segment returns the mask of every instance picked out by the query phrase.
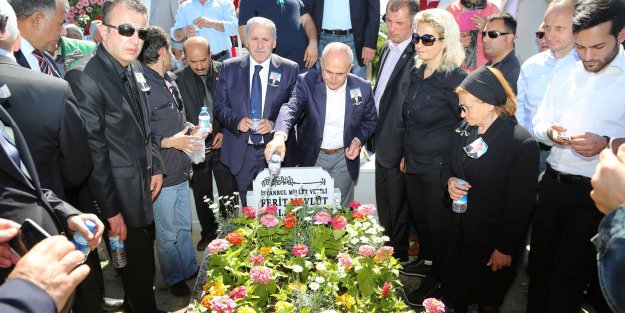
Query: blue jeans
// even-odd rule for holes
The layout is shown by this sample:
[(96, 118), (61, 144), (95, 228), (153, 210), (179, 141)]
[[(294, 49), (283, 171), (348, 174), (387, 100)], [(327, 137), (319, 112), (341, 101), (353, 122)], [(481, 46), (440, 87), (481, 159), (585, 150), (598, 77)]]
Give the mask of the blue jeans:
[(600, 285), (608, 305), (616, 312), (621, 312), (625, 311), (625, 288), (623, 288), (623, 277), (625, 277), (625, 205), (616, 209), (606, 216), (604, 218), (600, 224), (598, 233), (592, 240), (596, 247), (598, 252), (598, 270)]
[(318, 64), (320, 68), (320, 60), (323, 50), (327, 44), (334, 42), (341, 42), (349, 46), (352, 50), (354, 58), (352, 73), (364, 79), (366, 75), (366, 66), (361, 67), (358, 62), (355, 48), (355, 44), (353, 38), (353, 34), (345, 35), (334, 35), (330, 34), (320, 33), (319, 38), (319, 60)]
[(161, 270), (165, 284), (171, 286), (191, 276), (198, 268), (195, 256), (195, 250), (192, 239), (191, 227), (192, 219), (189, 186), (188, 180), (178, 185), (163, 188), (153, 205), (155, 225), (156, 229), (156, 246)]

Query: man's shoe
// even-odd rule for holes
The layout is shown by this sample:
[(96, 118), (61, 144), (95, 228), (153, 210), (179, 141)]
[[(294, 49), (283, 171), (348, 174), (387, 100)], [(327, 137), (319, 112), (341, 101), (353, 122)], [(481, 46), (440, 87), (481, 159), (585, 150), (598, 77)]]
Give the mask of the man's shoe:
[(437, 281), (433, 278), (427, 275), (421, 282), (421, 286), (407, 295), (406, 294), (407, 304), (413, 307), (417, 307), (418, 308), (423, 306), (423, 301), (428, 298), (437, 298), (440, 296), (441, 288), (441, 283)]
[(201, 238), (199, 242), (198, 242), (196, 247), (197, 249), (197, 251), (204, 251), (207, 247), (208, 245), (212, 240), (208, 238)]
[(178, 297), (189, 296), (191, 295), (191, 292), (184, 280), (168, 287), (173, 295)]
[(413, 261), (404, 265), (399, 271), (402, 274), (409, 276), (414, 276), (425, 277), (430, 273), (431, 269), (431, 265), (425, 264), (425, 259), (418, 258)]
[(102, 304), (101, 306), (104, 311), (117, 311), (121, 310), (124, 304), (124, 300), (122, 299), (111, 298), (107, 297), (103, 297), (102, 300)]

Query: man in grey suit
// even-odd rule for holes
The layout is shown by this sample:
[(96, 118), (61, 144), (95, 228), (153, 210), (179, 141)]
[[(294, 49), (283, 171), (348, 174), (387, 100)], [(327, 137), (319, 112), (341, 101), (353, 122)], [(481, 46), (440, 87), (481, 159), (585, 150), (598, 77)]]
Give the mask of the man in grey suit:
[(174, 24), (177, 11), (179, 7), (179, 0), (141, 0), (147, 8), (148, 16), (148, 25), (157, 26), (167, 31), (169, 31)]

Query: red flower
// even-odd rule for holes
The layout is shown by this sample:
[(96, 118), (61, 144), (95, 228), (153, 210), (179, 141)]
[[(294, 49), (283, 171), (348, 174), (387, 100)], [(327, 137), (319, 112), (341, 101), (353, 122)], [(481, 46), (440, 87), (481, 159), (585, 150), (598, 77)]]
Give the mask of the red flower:
[(352, 201), (349, 203), (350, 209), (351, 207), (354, 211), (355, 210), (360, 206), (362, 205), (358, 202), (356, 201)]
[(246, 206), (242, 208), (242, 213), (246, 215), (249, 219), (255, 218), (256, 214), (256, 212), (254, 208), (250, 206)]
[(295, 206), (301, 206), (304, 202), (302, 198), (296, 198), (291, 200), (291, 204)]
[(365, 219), (366, 217), (367, 216), (359, 212), (354, 212), (352, 215), (353, 219), (357, 220), (358, 219)]
[(290, 213), (287, 213), (283, 221), (284, 224), (287, 229), (291, 229), (295, 227), (296, 226), (298, 222), (297, 218), (294, 214)]
[(335, 230), (339, 230), (345, 228), (348, 223), (346, 218), (344, 216), (338, 215), (332, 219), (332, 228)]
[(278, 211), (278, 209), (276, 205), (272, 204), (268, 205), (265, 209), (266, 213), (277, 213)]
[(233, 245), (238, 245), (242, 243), (244, 238), (243, 234), (240, 232), (232, 232), (228, 234), (225, 239), (230, 243)]
[(391, 290), (391, 283), (388, 281), (386, 281), (380, 291), (380, 293), (381, 297), (386, 299), (388, 296)]
[(298, 257), (306, 256), (309, 252), (309, 248), (306, 245), (302, 244), (297, 244), (293, 247), (292, 251), (295, 256)]

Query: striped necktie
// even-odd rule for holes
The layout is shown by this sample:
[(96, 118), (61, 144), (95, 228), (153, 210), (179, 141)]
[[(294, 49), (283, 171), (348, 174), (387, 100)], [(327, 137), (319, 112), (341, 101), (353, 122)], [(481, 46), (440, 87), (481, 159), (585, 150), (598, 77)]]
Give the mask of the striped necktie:
[(60, 77), (58, 75), (51, 66), (41, 51), (35, 49), (32, 53), (37, 59), (40, 69), (41, 73), (42, 73), (56, 77)]

